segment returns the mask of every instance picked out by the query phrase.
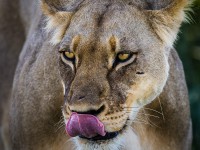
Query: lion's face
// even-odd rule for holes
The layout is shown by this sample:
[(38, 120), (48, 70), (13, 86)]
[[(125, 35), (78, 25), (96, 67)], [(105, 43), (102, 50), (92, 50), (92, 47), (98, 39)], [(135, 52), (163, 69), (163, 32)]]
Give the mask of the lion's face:
[[(149, 23), (150, 17), (147, 13), (130, 3), (130, 5), (118, 2), (112, 2), (106, 1), (87, 3), (86, 1), (73, 15), (72, 13), (66, 14), (63, 12), (56, 13), (62, 18), (59, 20), (65, 22), (64, 26), (57, 24), (58, 28), (55, 32), (59, 32), (58, 34), (61, 39), (59, 43), (60, 61), (60, 70), (63, 81), (64, 92), (65, 96), (65, 104), (63, 108), (63, 113), (66, 123), (67, 123), (72, 112), (84, 114), (91, 114), (97, 117), (105, 126), (106, 136), (102, 137), (88, 139), (82, 138), (76, 138), (76, 142), (86, 149), (98, 148), (99, 146), (112, 148), (113, 144), (120, 146), (122, 139), (136, 117), (139, 110), (145, 105), (153, 101), (162, 91), (167, 79), (169, 67), (168, 64), (168, 48), (172, 45), (165, 41), (167, 35), (162, 37), (164, 30), (156, 30), (157, 26), (153, 23)], [(177, 27), (172, 26), (167, 31), (176, 33)], [(56, 20), (54, 15), (49, 18), (54, 19), (50, 24)], [(156, 14), (151, 13), (152, 17)], [(66, 15), (66, 21), (63, 17)]]
[[(71, 113), (73, 112), (84, 113), (90, 113), (98, 117), (101, 122), (105, 125), (105, 129), (107, 133), (119, 132), (123, 132), (124, 128), (131, 125), (130, 122), (136, 117), (137, 113), (141, 107), (151, 102), (154, 98), (160, 94), (166, 81), (168, 74), (168, 66), (166, 50), (161, 41), (156, 36), (150, 28), (146, 20), (141, 20), (140, 17), (145, 17), (136, 9), (131, 7), (131, 13), (122, 8), (117, 8), (113, 6), (107, 11), (105, 16), (98, 18), (101, 16), (92, 16), (92, 11), (90, 20), (82, 18), (88, 17), (88, 14), (81, 14), (81, 12), (77, 12), (75, 19), (72, 19), (71, 23), (60, 45), (60, 50), (61, 54), (60, 59), (61, 75), (62, 73), (64, 87), (66, 88), (65, 99), (64, 116), (67, 122)], [(79, 138), (80, 142), (86, 139)], [(133, 13), (138, 14), (132, 17)], [(100, 141), (103, 143), (106, 141)]]

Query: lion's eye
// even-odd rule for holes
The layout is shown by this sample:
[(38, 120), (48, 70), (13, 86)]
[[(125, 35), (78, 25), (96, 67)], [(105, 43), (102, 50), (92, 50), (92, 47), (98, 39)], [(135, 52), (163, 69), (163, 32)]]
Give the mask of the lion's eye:
[(127, 61), (131, 58), (132, 54), (126, 53), (119, 53), (117, 56), (117, 61), (122, 62), (123, 62)]
[(117, 70), (122, 67), (132, 63), (136, 60), (137, 55), (136, 51), (135, 53), (133, 52), (121, 52), (117, 54), (113, 64), (113, 68), (115, 68)]
[(63, 52), (63, 55), (65, 59), (72, 61), (74, 61), (75, 57), (75, 54), (72, 52)]

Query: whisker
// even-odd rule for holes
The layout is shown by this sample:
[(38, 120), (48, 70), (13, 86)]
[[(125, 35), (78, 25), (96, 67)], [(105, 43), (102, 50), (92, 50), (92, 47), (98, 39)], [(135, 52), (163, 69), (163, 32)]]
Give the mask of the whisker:
[[(142, 108), (145, 109), (150, 110), (158, 113), (162, 115), (163, 115), (163, 113), (153, 109), (145, 107), (146, 108)], [(130, 110), (134, 108), (139, 108), (137, 107), (123, 107), (126, 108), (130, 109)]]
[[(161, 118), (158, 116), (154, 115), (145, 113), (139, 112), (136, 114), (141, 114), (153, 117), (157, 118)], [(133, 112), (131, 111), (124, 111), (127, 113)], [(136, 112), (136, 111), (135, 110), (135, 112)]]
[[(146, 117), (148, 121), (151, 125), (156, 127), (159, 128), (160, 128), (160, 127), (153, 123), (149, 117), (147, 115)], [(144, 114), (145, 112), (145, 110), (143, 109)]]
[(162, 106), (160, 100), (159, 95), (158, 98), (161, 110), (163, 119), (165, 123), (165, 119)]
[(64, 142), (64, 143), (62, 147), (62, 149), (64, 149), (65, 145), (67, 145), (69, 141), (70, 142), (73, 140), (70, 138), (68, 139)]
[[(56, 132), (57, 132), (65, 126), (65, 123), (64, 122), (59, 126), (58, 127), (56, 130)], [(64, 129), (64, 131), (65, 131), (65, 130)]]
[(56, 122), (54, 126), (56, 126), (60, 125), (63, 121), (64, 117), (62, 116), (61, 116), (59, 121), (57, 123)]
[(142, 119), (135, 118), (133, 121), (140, 121), (146, 123), (148, 123), (146, 120)]
[(159, 128), (161, 128), (159, 126), (154, 123), (148, 118), (149, 123), (153, 126)]
[(143, 108), (145, 109), (153, 111), (158, 113), (162, 115), (162, 113), (156, 110), (149, 108)]
[(138, 123), (148, 125), (153, 126), (147, 122), (139, 120), (133, 120), (133, 123)]
[(138, 107), (122, 107), (125, 108), (140, 108)]
[(153, 122), (152, 124), (152, 122), (148, 116), (145, 116), (152, 128), (154, 126), (155, 126)]
[(65, 123), (64, 118), (65, 117), (61, 116), (59, 121), (57, 123), (56, 122), (54, 126), (56, 127), (55, 133), (56, 132), (57, 132), (61, 129), (63, 129), (61, 128), (65, 126)]
[[(135, 123), (144, 124), (148, 124), (150, 123), (139, 121), (136, 120), (131, 122)], [(126, 124), (128, 126), (131, 124)]]

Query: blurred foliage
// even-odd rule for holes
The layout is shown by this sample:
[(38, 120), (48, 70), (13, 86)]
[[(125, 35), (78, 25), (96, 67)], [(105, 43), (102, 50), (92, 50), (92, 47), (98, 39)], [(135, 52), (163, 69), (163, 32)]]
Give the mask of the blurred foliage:
[(192, 18), (189, 24), (187, 23), (182, 25), (181, 31), (179, 34), (179, 39), (176, 44), (176, 48), (178, 52), (180, 57), (183, 62), (186, 78), (189, 91), (191, 109), (191, 113), (193, 125), (193, 149), (191, 150), (200, 150), (200, 0), (198, 0), (194, 3), (193, 8), (192, 8), (194, 12), (190, 14), (190, 18)]

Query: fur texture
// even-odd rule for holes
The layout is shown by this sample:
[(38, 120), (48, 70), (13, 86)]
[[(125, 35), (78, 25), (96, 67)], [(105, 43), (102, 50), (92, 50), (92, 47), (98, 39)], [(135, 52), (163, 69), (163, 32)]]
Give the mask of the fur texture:
[[(185, 10), (186, 11), (188, 7), (185, 7), (190, 3), (186, 0), (168, 1), (160, 1), (162, 2), (153, 1), (139, 2), (135, 1), (131, 1), (129, 0), (128, 2), (124, 1), (121, 1), (122, 5), (126, 5), (127, 4), (135, 6), (136, 5), (141, 9), (145, 9), (149, 10), (145, 12), (151, 27), (162, 41), (168, 46), (172, 47), (173, 43), (176, 39), (179, 28), (182, 22), (186, 17), (184, 11)], [(47, 32), (54, 32), (51, 42), (53, 44), (58, 44), (62, 39), (65, 30), (70, 21), (71, 15), (72, 17), (72, 12), (64, 12), (60, 10), (59, 9), (54, 12), (52, 12), (47, 4), (48, 3), (43, 2), (42, 4), (42, 8), (44, 12), (48, 17), (47, 22)], [(68, 3), (66, 2), (62, 5), (67, 5)], [(150, 10), (152, 9), (156, 9), (154, 11)], [(77, 9), (76, 7), (72, 9)], [(63, 17), (64, 19), (66, 21), (63, 21)]]
[[(191, 127), (188, 95), (182, 65), (176, 52), (173, 48), (173, 43), (176, 38), (179, 28), (185, 16), (184, 10), (188, 4), (188, 0), (162, 0), (158, 1), (154, 0), (141, 1), (137, 0), (45, 0), (38, 1), (25, 0), (18, 0), (20, 10), (12, 12), (11, 16), (17, 12), (23, 25), (18, 24), (23, 29), (26, 36), (14, 77), (9, 107), (5, 107), (9, 113), (4, 114), (9, 120), (9, 132), (4, 132), (4, 136), (11, 146), (5, 149), (26, 150), (70, 150), (74, 149), (81, 150), (100, 149), (111, 150), (130, 150), (134, 149), (141, 150), (189, 150), (191, 143)], [(106, 132), (121, 132), (116, 138), (104, 141), (91, 141), (82, 139), (78, 137), (71, 139), (65, 134), (64, 127), (72, 111), (83, 113), (93, 112), (105, 126)], [(131, 53), (129, 60), (120, 62), (117, 56), (121, 53)], [(75, 56), (74, 60), (67, 59), (64, 55), (65, 51), (72, 52)], [(16, 33), (14, 39), (19, 39)], [(26, 9), (32, 6), (32, 9)]]

